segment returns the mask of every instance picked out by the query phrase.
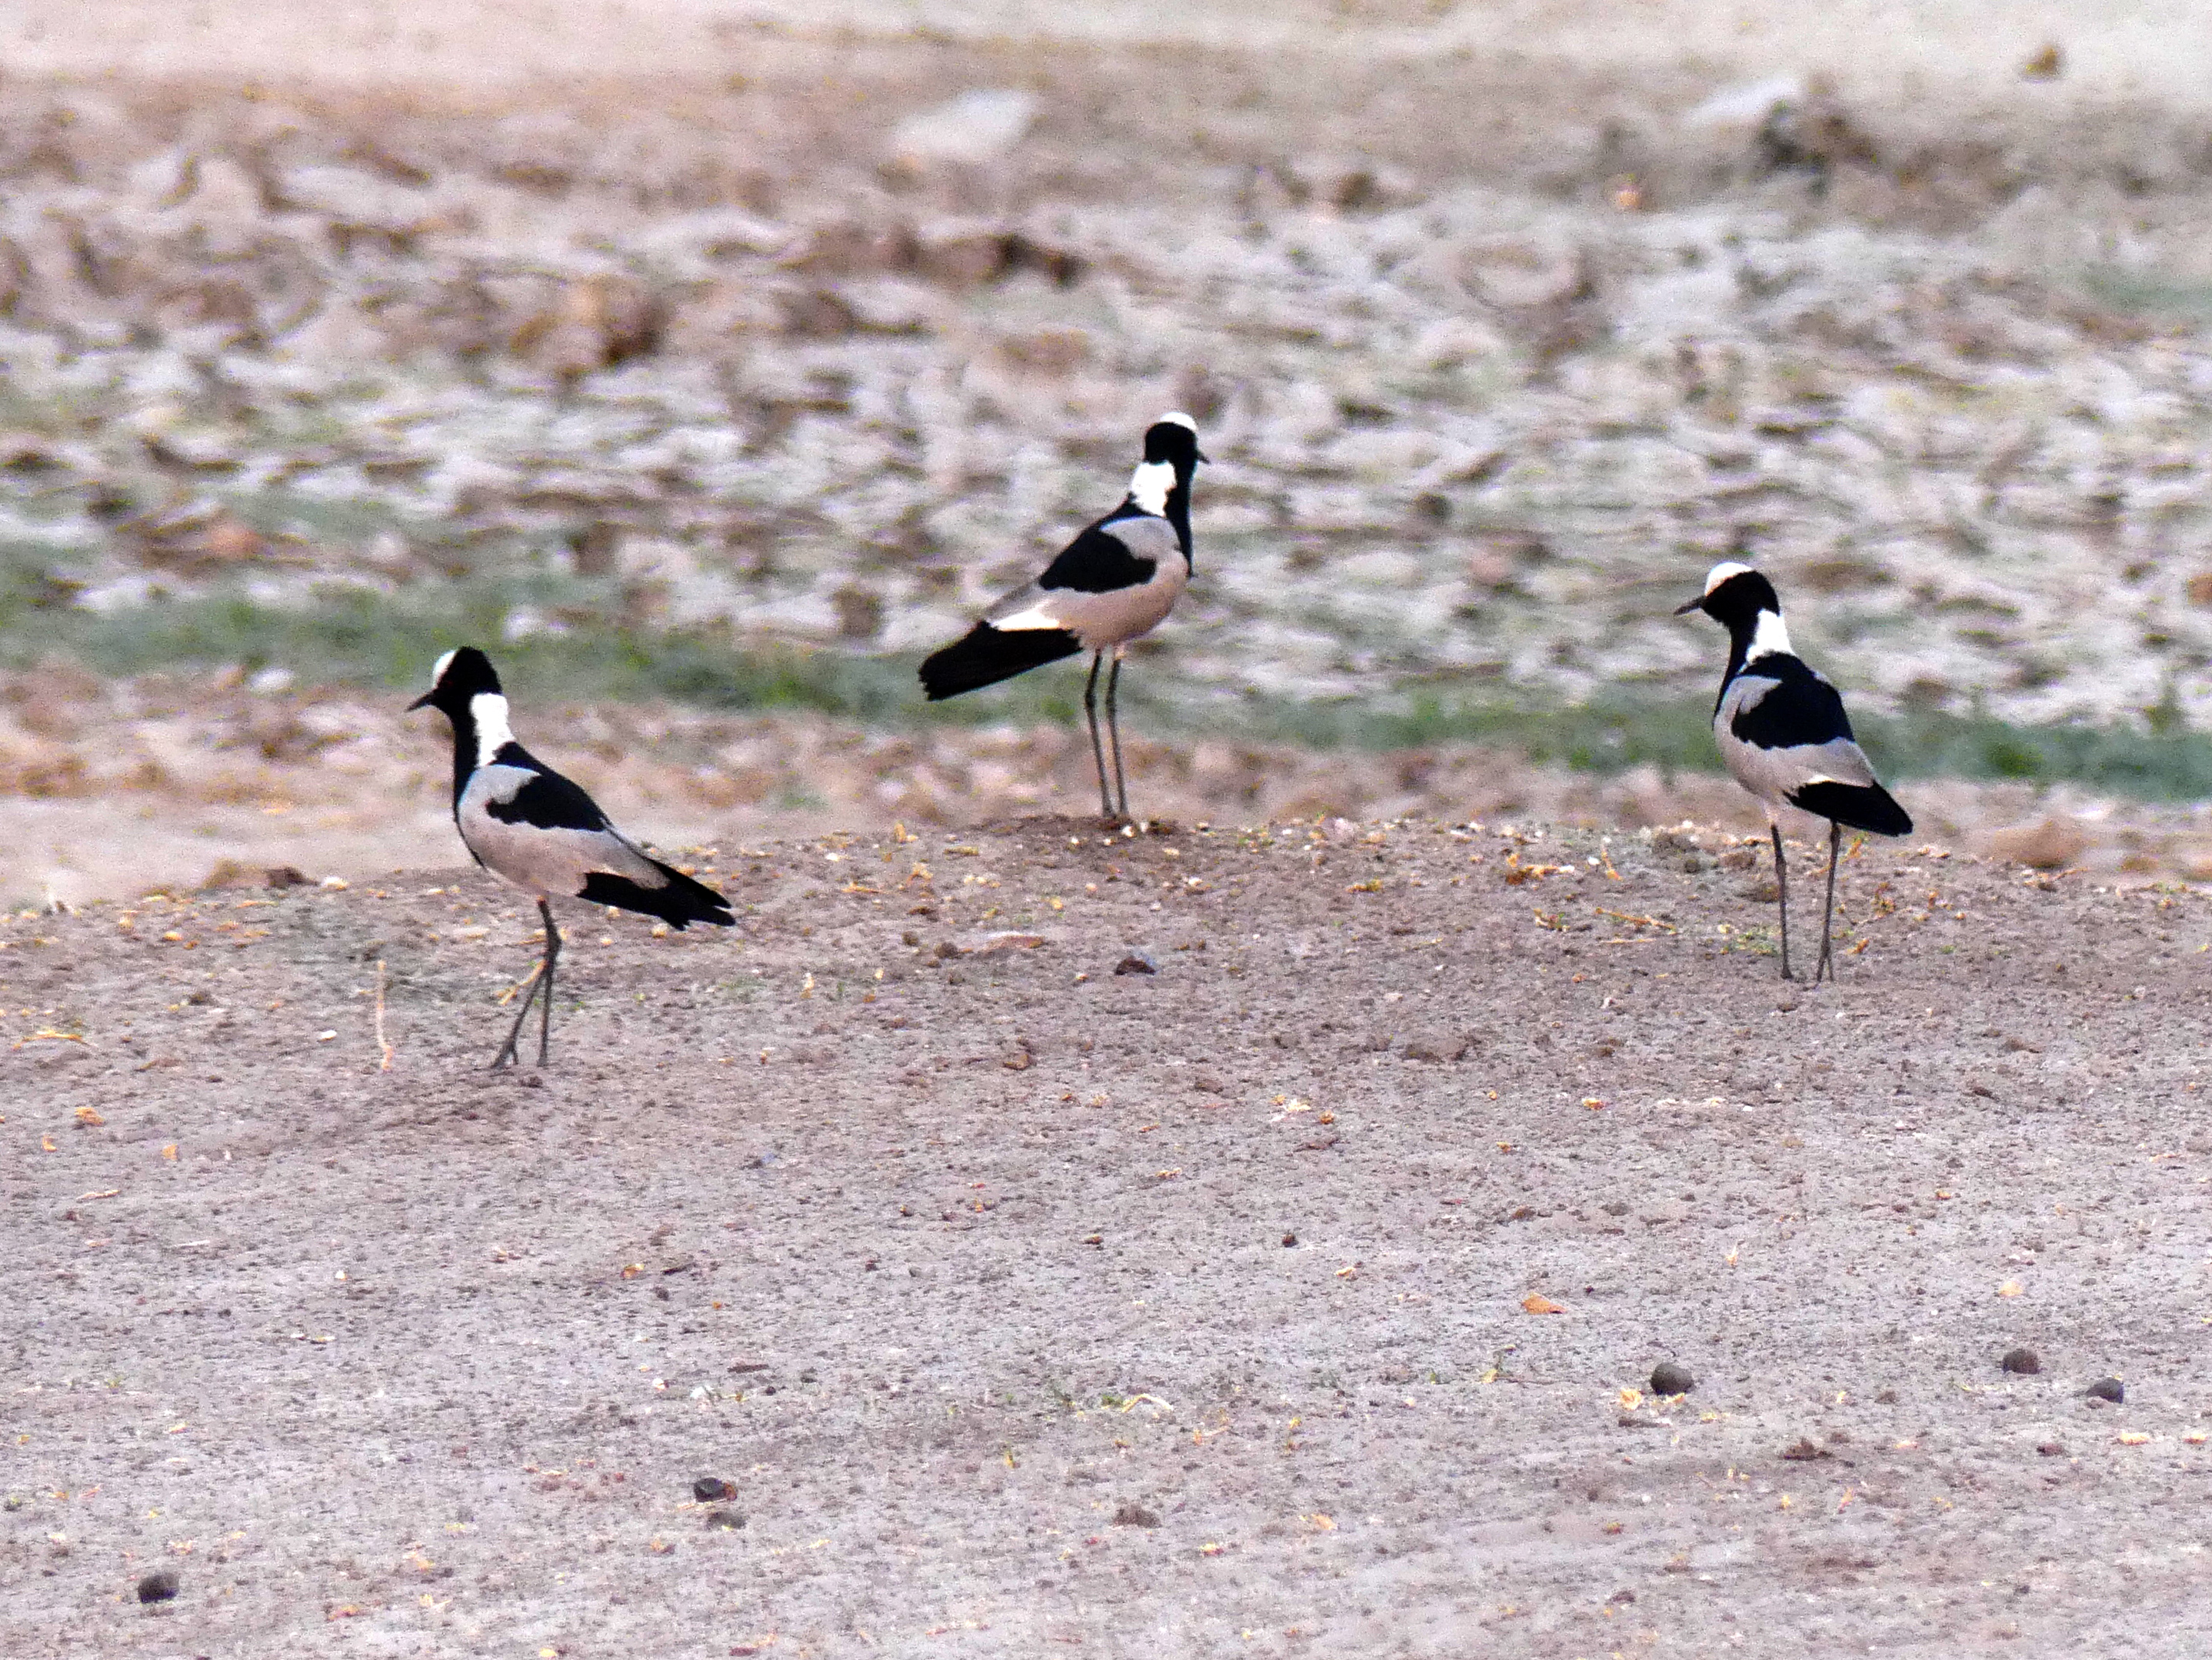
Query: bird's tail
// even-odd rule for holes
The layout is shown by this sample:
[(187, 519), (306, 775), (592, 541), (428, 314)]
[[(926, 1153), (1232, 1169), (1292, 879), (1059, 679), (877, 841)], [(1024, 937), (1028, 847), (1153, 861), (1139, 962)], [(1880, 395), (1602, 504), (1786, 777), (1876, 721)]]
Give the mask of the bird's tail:
[(662, 885), (652, 887), (607, 872), (595, 872), (587, 876), (578, 897), (587, 903), (611, 906), (660, 918), (681, 931), (691, 921), (703, 921), (723, 927), (735, 922), (729, 903), (718, 892), (658, 860), (647, 860), (666, 879)]
[(1904, 808), (1879, 784), (1855, 785), (1825, 781), (1803, 787), (1789, 796), (1793, 805), (1846, 827), (1886, 836), (1910, 835), (1914, 823)]
[(1001, 681), (1045, 664), (1078, 654), (1084, 648), (1074, 634), (1058, 629), (999, 629), (988, 622), (978, 622), (964, 637), (931, 655), (921, 666), (920, 677), (929, 701), (938, 701)]

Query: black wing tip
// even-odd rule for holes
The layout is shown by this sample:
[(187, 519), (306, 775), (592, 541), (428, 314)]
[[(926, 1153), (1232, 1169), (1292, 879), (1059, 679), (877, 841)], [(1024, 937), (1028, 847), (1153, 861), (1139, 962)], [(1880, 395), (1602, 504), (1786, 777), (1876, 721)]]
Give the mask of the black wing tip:
[(1790, 795), (1792, 805), (1844, 826), (1873, 834), (1896, 836), (1910, 835), (1914, 828), (1912, 818), (1880, 784), (1860, 786), (1825, 781), (1807, 786)]
[(650, 888), (605, 872), (589, 874), (577, 897), (587, 903), (610, 906), (658, 918), (680, 931), (695, 921), (729, 927), (737, 920), (729, 903), (721, 894), (656, 860), (653, 865), (669, 879), (661, 887)]
[(996, 683), (1079, 652), (1083, 646), (1074, 635), (1062, 629), (1000, 630), (987, 622), (978, 622), (959, 640), (933, 654), (921, 665), (918, 675), (928, 701), (937, 702)]

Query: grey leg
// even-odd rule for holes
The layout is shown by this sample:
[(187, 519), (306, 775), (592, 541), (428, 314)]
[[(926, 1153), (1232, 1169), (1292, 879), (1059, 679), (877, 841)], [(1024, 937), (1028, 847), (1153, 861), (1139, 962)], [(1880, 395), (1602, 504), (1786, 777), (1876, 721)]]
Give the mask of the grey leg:
[(1819, 982), (1824, 972), (1833, 977), (1831, 940), (1831, 930), (1840, 838), (1840, 825), (1832, 819), (1830, 837), (1831, 851), (1826, 885), (1826, 907), (1824, 911), (1822, 940), (1820, 958), (1816, 965), (1815, 983)]
[(1779, 825), (1771, 825), (1771, 831), (1778, 886), (1781, 938), (1782, 977), (1785, 980), (1791, 979), (1789, 952), (1789, 924), (1786, 865)]
[(1096, 702), (1096, 690), (1103, 653), (1095, 653), (1085, 690), (1084, 699), (1102, 802), (1102, 816), (1110, 824), (1115, 819), (1115, 809), (1108, 788), (1106, 764), (1100, 737)]
[(1108, 726), (1112, 751), (1120, 819), (1126, 822), (1129, 818), (1122, 763), (1121, 747), (1119, 741), (1116, 697), (1119, 673), (1122, 663), (1117, 652), (1109, 675), (1107, 696)]
[(547, 948), (542, 973), (540, 1068), (544, 1069), (549, 1062), (550, 1016), (554, 995), (555, 970), (561, 947), (561, 936), (547, 901), (541, 899), (539, 908), (544, 921)]
[(510, 1064), (519, 1065), (517, 1045), (520, 1031), (532, 1005), (544, 986), (545, 976), (542, 963), (540, 971), (533, 978), (504, 1042), (490, 1065), (492, 1070)]

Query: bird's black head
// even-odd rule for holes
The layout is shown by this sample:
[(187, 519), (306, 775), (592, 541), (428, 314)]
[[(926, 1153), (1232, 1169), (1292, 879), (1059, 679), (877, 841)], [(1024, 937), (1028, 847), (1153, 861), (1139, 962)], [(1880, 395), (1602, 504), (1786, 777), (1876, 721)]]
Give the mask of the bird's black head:
[(1208, 459), (1198, 448), (1194, 420), (1186, 414), (1175, 410), (1162, 417), (1146, 430), (1144, 459), (1147, 464), (1167, 463), (1174, 467), (1179, 477), (1188, 478), (1196, 464)]
[(447, 653), (434, 666), (432, 689), (409, 706), (410, 712), (427, 707), (437, 708), (452, 718), (468, 710), (471, 698), (484, 693), (499, 694), (502, 690), (496, 673), (485, 654), (474, 647), (465, 647)]
[(1699, 610), (1729, 629), (1732, 635), (1747, 635), (1756, 630), (1760, 612), (1781, 613), (1778, 597), (1771, 581), (1761, 573), (1741, 563), (1725, 562), (1711, 568), (1702, 595), (1677, 608), (1677, 616)]

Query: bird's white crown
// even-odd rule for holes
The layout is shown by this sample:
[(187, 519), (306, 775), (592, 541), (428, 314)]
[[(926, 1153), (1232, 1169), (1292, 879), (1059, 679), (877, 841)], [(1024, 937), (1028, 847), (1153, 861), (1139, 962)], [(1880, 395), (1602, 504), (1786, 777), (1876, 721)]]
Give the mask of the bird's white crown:
[(1737, 575), (1749, 574), (1753, 568), (1738, 562), (1726, 561), (1716, 564), (1710, 569), (1703, 592), (1709, 596), (1723, 584)]
[(438, 658), (434, 666), (431, 679), (433, 690), (441, 682), (447, 669), (457, 654), (457, 650), (449, 650)]
[(1197, 429), (1195, 420), (1189, 414), (1178, 410), (1170, 410), (1160, 416), (1155, 424), (1166, 423), (1179, 425), (1195, 434)]

